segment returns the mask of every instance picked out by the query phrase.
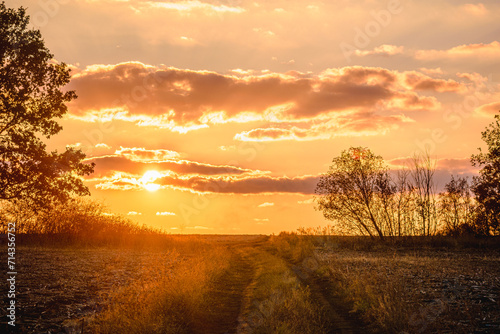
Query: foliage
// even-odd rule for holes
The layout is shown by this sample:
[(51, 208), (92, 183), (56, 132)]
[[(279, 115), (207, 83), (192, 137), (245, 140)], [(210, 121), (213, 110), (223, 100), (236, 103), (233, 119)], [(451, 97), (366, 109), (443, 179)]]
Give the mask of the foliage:
[(442, 192), (439, 196), (439, 216), (444, 227), (444, 233), (450, 235), (457, 235), (464, 234), (472, 230), (475, 219), (476, 207), (468, 179), (461, 177), (452, 176), (451, 180), (445, 185), (445, 192)]
[(334, 158), (329, 171), (321, 177), (316, 187), (317, 199), (317, 209), (322, 211), (326, 219), (334, 220), (349, 230), (357, 230), (362, 234), (367, 234), (372, 237), (377, 236), (383, 239), (384, 235), (381, 226), (381, 222), (376, 215), (375, 208), (378, 185), (384, 182), (387, 169), (383, 162), (382, 157), (374, 155), (370, 150), (360, 147), (352, 147), (348, 150), (344, 150), (339, 157)]
[(474, 166), (482, 166), (478, 176), (474, 177), (472, 189), (480, 206), (480, 212), (477, 219), (477, 225), (481, 226), (485, 234), (498, 234), (500, 231), (499, 221), (500, 223), (500, 115), (495, 115), (495, 121), (488, 126), (482, 133), (482, 138), (487, 145), (488, 151), (484, 152), (479, 147), (479, 153), (471, 156), (471, 161)]
[(334, 221), (333, 230), (345, 235), (345, 233), (367, 235), (373, 238), (378, 236), (382, 241), (386, 237), (409, 236), (430, 236), (438, 234), (453, 235), (485, 235), (498, 234), (500, 211), (500, 114), (495, 125), (491, 125), (483, 134), (483, 138), (488, 144), (489, 152), (473, 156), (473, 162), (484, 166), (479, 177), (475, 177), (472, 187), (466, 178), (452, 176), (450, 181), (445, 185), (445, 190), (438, 195), (434, 181), (435, 163), (427, 154), (414, 156), (409, 167), (390, 172), (380, 156), (376, 156), (366, 148), (354, 147), (342, 152), (340, 156), (333, 159), (333, 164), (328, 172), (320, 178), (317, 187), (316, 209), (322, 211), (325, 218)]
[(21, 199), (30, 199), (33, 205), (41, 207), (54, 200), (63, 202), (69, 199), (72, 194), (89, 195), (88, 189), (79, 177), (93, 173), (93, 165), (81, 163), (85, 156), (81, 151), (68, 147), (64, 153), (48, 152), (41, 137), (49, 138), (61, 131), (62, 127), (58, 123), (56, 119), (62, 117), (67, 111), (66, 103), (76, 98), (75, 92), (60, 89), (70, 81), (69, 69), (66, 64), (56, 62), (50, 52), (45, 46), (40, 31), (28, 28), (29, 20), (24, 8), (10, 9), (2, 2), (0, 6), (0, 199), (12, 200)]

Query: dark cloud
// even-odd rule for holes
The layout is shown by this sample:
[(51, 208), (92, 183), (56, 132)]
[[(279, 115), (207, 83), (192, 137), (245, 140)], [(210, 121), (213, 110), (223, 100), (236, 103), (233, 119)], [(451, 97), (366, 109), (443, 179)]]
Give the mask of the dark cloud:
[(173, 161), (141, 161), (131, 160), (123, 156), (104, 156), (88, 159), (88, 162), (93, 162), (96, 164), (94, 174), (91, 176), (99, 178), (112, 176), (116, 172), (122, 172), (134, 175), (141, 175), (150, 170), (156, 170), (160, 172), (164, 172), (169, 171), (180, 174), (219, 175), (237, 175), (254, 172), (254, 171), (233, 166), (213, 165), (183, 160)]
[(200, 192), (226, 193), (243, 194), (282, 193), (314, 194), (315, 188), (319, 180), (319, 176), (307, 176), (290, 178), (286, 177), (257, 176), (253, 177), (248, 177), (240, 179), (221, 179), (197, 177), (186, 179), (167, 177), (159, 179), (158, 184)]

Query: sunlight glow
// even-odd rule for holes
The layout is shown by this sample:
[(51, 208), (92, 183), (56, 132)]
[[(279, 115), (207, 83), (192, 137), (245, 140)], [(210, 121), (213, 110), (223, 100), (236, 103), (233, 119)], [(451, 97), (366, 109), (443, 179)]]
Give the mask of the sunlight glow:
[(158, 171), (147, 171), (143, 176), (143, 177), (139, 179), (140, 184), (147, 190), (153, 192), (159, 190), (161, 186), (159, 184), (155, 184), (154, 181), (162, 176)]

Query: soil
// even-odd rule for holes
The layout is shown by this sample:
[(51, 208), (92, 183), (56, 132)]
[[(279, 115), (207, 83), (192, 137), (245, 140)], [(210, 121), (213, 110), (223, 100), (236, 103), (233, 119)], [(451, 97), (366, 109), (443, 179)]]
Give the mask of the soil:
[[(167, 252), (152, 252), (135, 250), (111, 249), (91, 249), (41, 248), (18, 247), (16, 254), (16, 324), (15, 332), (24, 333), (81, 333), (85, 325), (85, 318), (91, 317), (102, 309), (106, 304), (109, 295), (118, 287), (124, 286), (139, 278), (159, 260), (173, 264), (180, 259)], [(12, 326), (7, 326), (6, 307), (1, 307), (0, 312), (0, 328), (2, 333), (12, 330)], [(4, 306), (10, 301), (7, 297), (7, 284), (2, 284), (0, 291)], [(2, 282), (6, 281), (6, 268), (5, 264), (1, 277)], [(1, 263), (7, 263), (4, 251), (2, 253)]]

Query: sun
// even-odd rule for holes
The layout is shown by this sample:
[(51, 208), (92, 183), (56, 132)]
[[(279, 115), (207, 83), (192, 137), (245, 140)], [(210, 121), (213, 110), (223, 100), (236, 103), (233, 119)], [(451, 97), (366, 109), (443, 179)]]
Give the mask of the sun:
[(159, 178), (163, 175), (157, 171), (147, 171), (139, 180), (139, 181), (143, 188), (147, 190), (152, 192), (156, 191), (162, 187), (158, 184), (155, 184), (154, 181)]
[(142, 186), (148, 191), (152, 192), (157, 191), (160, 187), (160, 185), (152, 183), (150, 183)]

